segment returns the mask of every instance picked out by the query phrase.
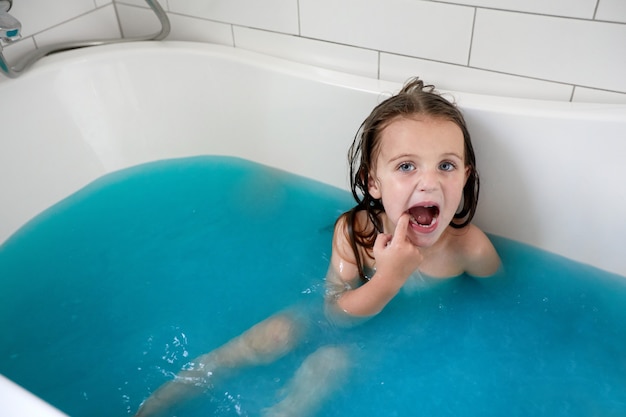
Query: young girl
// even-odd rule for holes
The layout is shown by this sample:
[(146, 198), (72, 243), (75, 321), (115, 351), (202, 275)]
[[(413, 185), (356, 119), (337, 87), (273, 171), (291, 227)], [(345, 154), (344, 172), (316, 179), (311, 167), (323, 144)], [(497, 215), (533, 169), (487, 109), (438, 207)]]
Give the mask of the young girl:
[(493, 276), (500, 264), (499, 257), (486, 235), (470, 223), (476, 211), (479, 191), (479, 180), (472, 143), (463, 116), (456, 107), (418, 79), (413, 79), (395, 96), (378, 105), (364, 122), (349, 152), (351, 187), (357, 205), (338, 219), (333, 240), (333, 249), (327, 284), (335, 313), (343, 312), (347, 316), (367, 317), (379, 313), (412, 276), (421, 282), (458, 276), (464, 273), (477, 277)]
[[(479, 191), (479, 181), (472, 144), (462, 115), (456, 107), (418, 79), (413, 79), (396, 95), (380, 103), (363, 123), (349, 151), (351, 187), (357, 205), (338, 219), (335, 226), (330, 267), (327, 276), (326, 314), (332, 324), (351, 325), (378, 314), (402, 288), (414, 287), (465, 274), (477, 277), (492, 276), (499, 268), (500, 260), (488, 237), (470, 222), (476, 210)], [(301, 315), (282, 312), (265, 320), (215, 350), (197, 358), (173, 380), (160, 387), (142, 404), (136, 416), (155, 415), (176, 402), (208, 389), (234, 369), (271, 362), (289, 352), (297, 342), (303, 329)], [(309, 416), (345, 378), (348, 366), (348, 354), (339, 346), (323, 346), (309, 356), (297, 371), (283, 400), (265, 411), (266, 416)]]

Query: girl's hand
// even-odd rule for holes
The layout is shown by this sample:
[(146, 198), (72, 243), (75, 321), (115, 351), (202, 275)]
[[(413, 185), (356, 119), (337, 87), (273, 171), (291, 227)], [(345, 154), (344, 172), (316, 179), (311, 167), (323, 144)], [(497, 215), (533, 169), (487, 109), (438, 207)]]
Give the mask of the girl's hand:
[(423, 257), (418, 247), (413, 244), (407, 237), (407, 232), (409, 225), (409, 214), (404, 212), (398, 221), (393, 235), (381, 233), (378, 235), (373, 249), (377, 272), (384, 271), (383, 275), (390, 279), (399, 280), (403, 284), (410, 275), (418, 268), (422, 261)]
[[(341, 284), (339, 291), (335, 285), (328, 310), (343, 323), (355, 324), (354, 318), (361, 320), (378, 314), (398, 292), (411, 274), (416, 270), (421, 263), (423, 258), (419, 248), (408, 239), (409, 215), (405, 214), (400, 217), (393, 235), (381, 233), (377, 236), (373, 250), (375, 273), (372, 279), (362, 285), (349, 285), (350, 278), (356, 277), (358, 282), (358, 272), (356, 263), (346, 261), (339, 255), (341, 250), (337, 245), (333, 247), (332, 264), (332, 273), (327, 277), (327, 281)], [(335, 239), (338, 235), (342, 240), (346, 235), (341, 224), (335, 232)], [(346, 253), (352, 249), (344, 241)], [(349, 279), (344, 278), (341, 274), (345, 274)]]

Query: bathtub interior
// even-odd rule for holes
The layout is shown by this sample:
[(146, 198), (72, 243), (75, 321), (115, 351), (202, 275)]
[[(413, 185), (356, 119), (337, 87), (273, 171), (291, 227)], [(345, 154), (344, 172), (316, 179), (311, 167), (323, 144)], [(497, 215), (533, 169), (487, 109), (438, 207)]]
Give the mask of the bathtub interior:
[[(0, 239), (4, 239), (35, 214), (105, 173), (152, 160), (202, 154), (218, 154), (238, 156), (277, 167), (346, 189), (346, 151), (360, 123), (375, 104), (401, 85), (333, 72), (226, 47), (199, 44), (167, 42), (120, 45), (74, 51), (47, 58), (22, 78), (1, 84), (1, 92), (8, 105), (3, 108), (0, 153), (1, 194), (3, 199)], [(626, 165), (620, 160), (626, 152), (626, 106), (535, 101), (452, 93), (464, 112), (472, 133), (482, 180), (481, 202), (475, 222), (488, 232), (515, 239), (625, 276), (626, 260), (621, 254), (621, 238), (626, 232), (626, 223), (618, 221), (626, 210), (626, 190), (619, 182), (626, 177)]]
[[(342, 188), (347, 188), (346, 151), (360, 123), (374, 106), (401, 85), (337, 73), (225, 47), (187, 43), (164, 42), (108, 46), (68, 52), (47, 58), (21, 78), (0, 84), (0, 95), (6, 103), (0, 116), (3, 135), (0, 141), (0, 193), (2, 197), (0, 235), (2, 242), (34, 215), (106, 173), (153, 160), (206, 154), (233, 155), (272, 166)], [(626, 151), (626, 106), (543, 102), (452, 93), (467, 118), (476, 151), (482, 181), (481, 200), (476, 223), (489, 233), (515, 239), (626, 276), (626, 262), (621, 249), (626, 225), (621, 219), (626, 210), (626, 188), (620, 183), (626, 176), (626, 164), (621, 163)]]
[(346, 183), (345, 166), (346, 149), (362, 117), (379, 99), (379, 90), (393, 91), (396, 87), (365, 79), (362, 85), (349, 77), (322, 70), (294, 65), (225, 48), (195, 45), (163, 43), (96, 48), (47, 58), (49, 63), (41, 65), (20, 79), (2, 86), (2, 97), (12, 97), (11, 104), (3, 118), (3, 129), (7, 139), (2, 144), (3, 195), (14, 204), (3, 207), (2, 241), (27, 219), (102, 174), (152, 160), (202, 154), (219, 154), (239, 156), (343, 187)]

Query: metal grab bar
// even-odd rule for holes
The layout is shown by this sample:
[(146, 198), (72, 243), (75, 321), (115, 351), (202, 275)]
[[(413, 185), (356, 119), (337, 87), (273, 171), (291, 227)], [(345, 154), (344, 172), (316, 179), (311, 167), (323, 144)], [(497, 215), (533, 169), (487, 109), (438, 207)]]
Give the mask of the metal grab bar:
[(159, 19), (162, 29), (158, 32), (150, 35), (128, 38), (101, 40), (93, 40), (69, 42), (46, 46), (34, 50), (20, 59), (13, 65), (9, 65), (2, 53), (2, 45), (0, 42), (0, 72), (11, 78), (15, 78), (30, 67), (38, 60), (48, 55), (59, 52), (86, 47), (117, 43), (142, 41), (157, 40), (162, 40), (169, 34), (171, 27), (170, 22), (165, 12), (157, 0), (145, 0), (148, 5)]

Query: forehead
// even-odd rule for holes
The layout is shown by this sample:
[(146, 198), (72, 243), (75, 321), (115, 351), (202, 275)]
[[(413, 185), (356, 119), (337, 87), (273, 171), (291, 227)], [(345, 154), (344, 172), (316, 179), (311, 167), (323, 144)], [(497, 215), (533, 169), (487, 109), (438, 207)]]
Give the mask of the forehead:
[(455, 122), (439, 117), (418, 115), (410, 117), (397, 117), (393, 119), (381, 130), (374, 157), (389, 153), (400, 152), (430, 153), (445, 152), (457, 153), (464, 159), (465, 145), (463, 131)]

